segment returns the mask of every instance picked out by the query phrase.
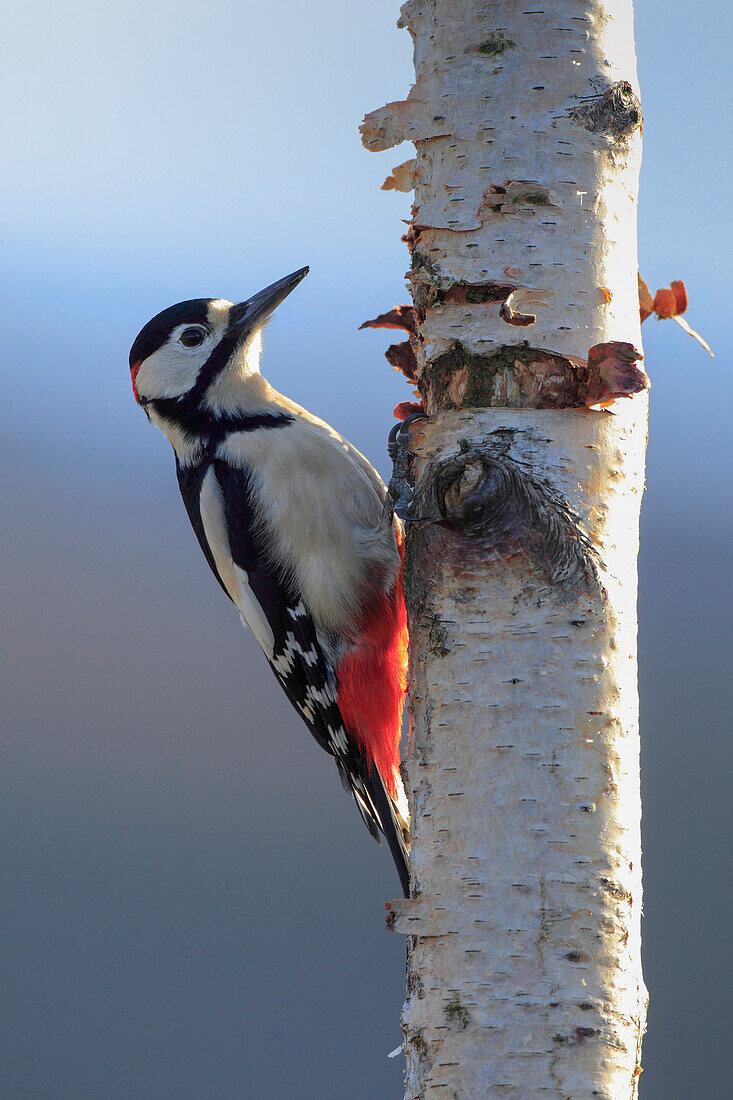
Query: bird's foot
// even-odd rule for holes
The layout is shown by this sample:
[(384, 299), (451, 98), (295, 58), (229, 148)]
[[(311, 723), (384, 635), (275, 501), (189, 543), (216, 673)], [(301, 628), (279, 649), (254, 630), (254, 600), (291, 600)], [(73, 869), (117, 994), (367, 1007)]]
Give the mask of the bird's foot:
[(409, 482), (410, 444), (410, 428), (415, 422), (428, 418), (425, 412), (414, 412), (394, 425), (390, 432), (388, 440), (388, 452), (393, 465), (393, 470), (387, 491), (385, 502), (385, 513), (390, 519), (394, 513), (404, 522), (418, 522), (427, 518), (410, 514), (410, 508), (413, 502), (413, 487)]

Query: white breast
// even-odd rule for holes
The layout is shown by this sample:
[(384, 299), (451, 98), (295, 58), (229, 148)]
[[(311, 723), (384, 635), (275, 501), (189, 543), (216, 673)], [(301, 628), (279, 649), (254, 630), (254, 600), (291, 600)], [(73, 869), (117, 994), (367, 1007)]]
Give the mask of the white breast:
[(360, 602), (368, 586), (379, 580), (389, 588), (400, 565), (392, 526), (381, 523), (382, 506), (378, 476), (334, 431), (320, 421), (300, 415), (288, 427), (230, 434), (220, 448), (219, 455), (234, 466), (247, 467), (255, 472), (263, 529), (269, 536), (269, 550), (290, 576), (294, 576), (318, 630), (351, 633), (361, 611)]

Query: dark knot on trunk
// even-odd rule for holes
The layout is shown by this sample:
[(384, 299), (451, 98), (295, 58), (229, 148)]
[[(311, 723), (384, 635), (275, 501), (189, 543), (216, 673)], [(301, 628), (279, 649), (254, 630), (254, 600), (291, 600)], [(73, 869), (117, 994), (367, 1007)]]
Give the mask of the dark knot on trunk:
[(427, 495), (433, 495), (432, 513), (438, 512), (443, 526), (485, 543), (488, 549), (505, 554), (520, 550), (528, 554), (553, 584), (598, 588), (600, 583), (598, 575), (599, 557), (580, 521), (567, 502), (546, 480), (532, 471), (529, 466), (510, 457), (502, 445), (478, 449), (462, 441), (460, 454), (437, 462), (427, 471), (420, 488), (420, 510), (424, 515), (428, 505)]

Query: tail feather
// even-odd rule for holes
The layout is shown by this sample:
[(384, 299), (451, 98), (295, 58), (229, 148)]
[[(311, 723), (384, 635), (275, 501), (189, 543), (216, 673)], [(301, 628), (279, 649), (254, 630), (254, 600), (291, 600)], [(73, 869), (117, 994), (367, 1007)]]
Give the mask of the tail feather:
[(373, 802), (368, 788), (365, 784), (361, 774), (355, 774), (353, 768), (347, 768), (343, 762), (336, 756), (336, 763), (341, 783), (345, 790), (353, 796), (360, 814), (368, 830), (377, 843), (381, 845), (380, 831), (381, 827), (380, 816)]
[(385, 837), (399, 875), (405, 898), (410, 898), (409, 850), (410, 844), (409, 821), (407, 815), (407, 803), (400, 776), (396, 772), (396, 797), (391, 797), (377, 768), (373, 767), (366, 778), (371, 797), (378, 814), (380, 830)]

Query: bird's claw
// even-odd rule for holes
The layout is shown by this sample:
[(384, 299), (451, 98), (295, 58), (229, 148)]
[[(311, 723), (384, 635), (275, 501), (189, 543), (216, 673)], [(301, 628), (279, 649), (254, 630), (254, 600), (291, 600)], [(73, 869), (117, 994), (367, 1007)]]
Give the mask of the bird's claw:
[(408, 476), (410, 437), (410, 426), (417, 421), (428, 417), (425, 412), (415, 412), (395, 424), (391, 430), (388, 439), (388, 453), (393, 465), (393, 470), (387, 491), (385, 510), (389, 515), (396, 514), (404, 522), (419, 522), (429, 517), (411, 516), (409, 509), (413, 502), (413, 488), (408, 481)]

